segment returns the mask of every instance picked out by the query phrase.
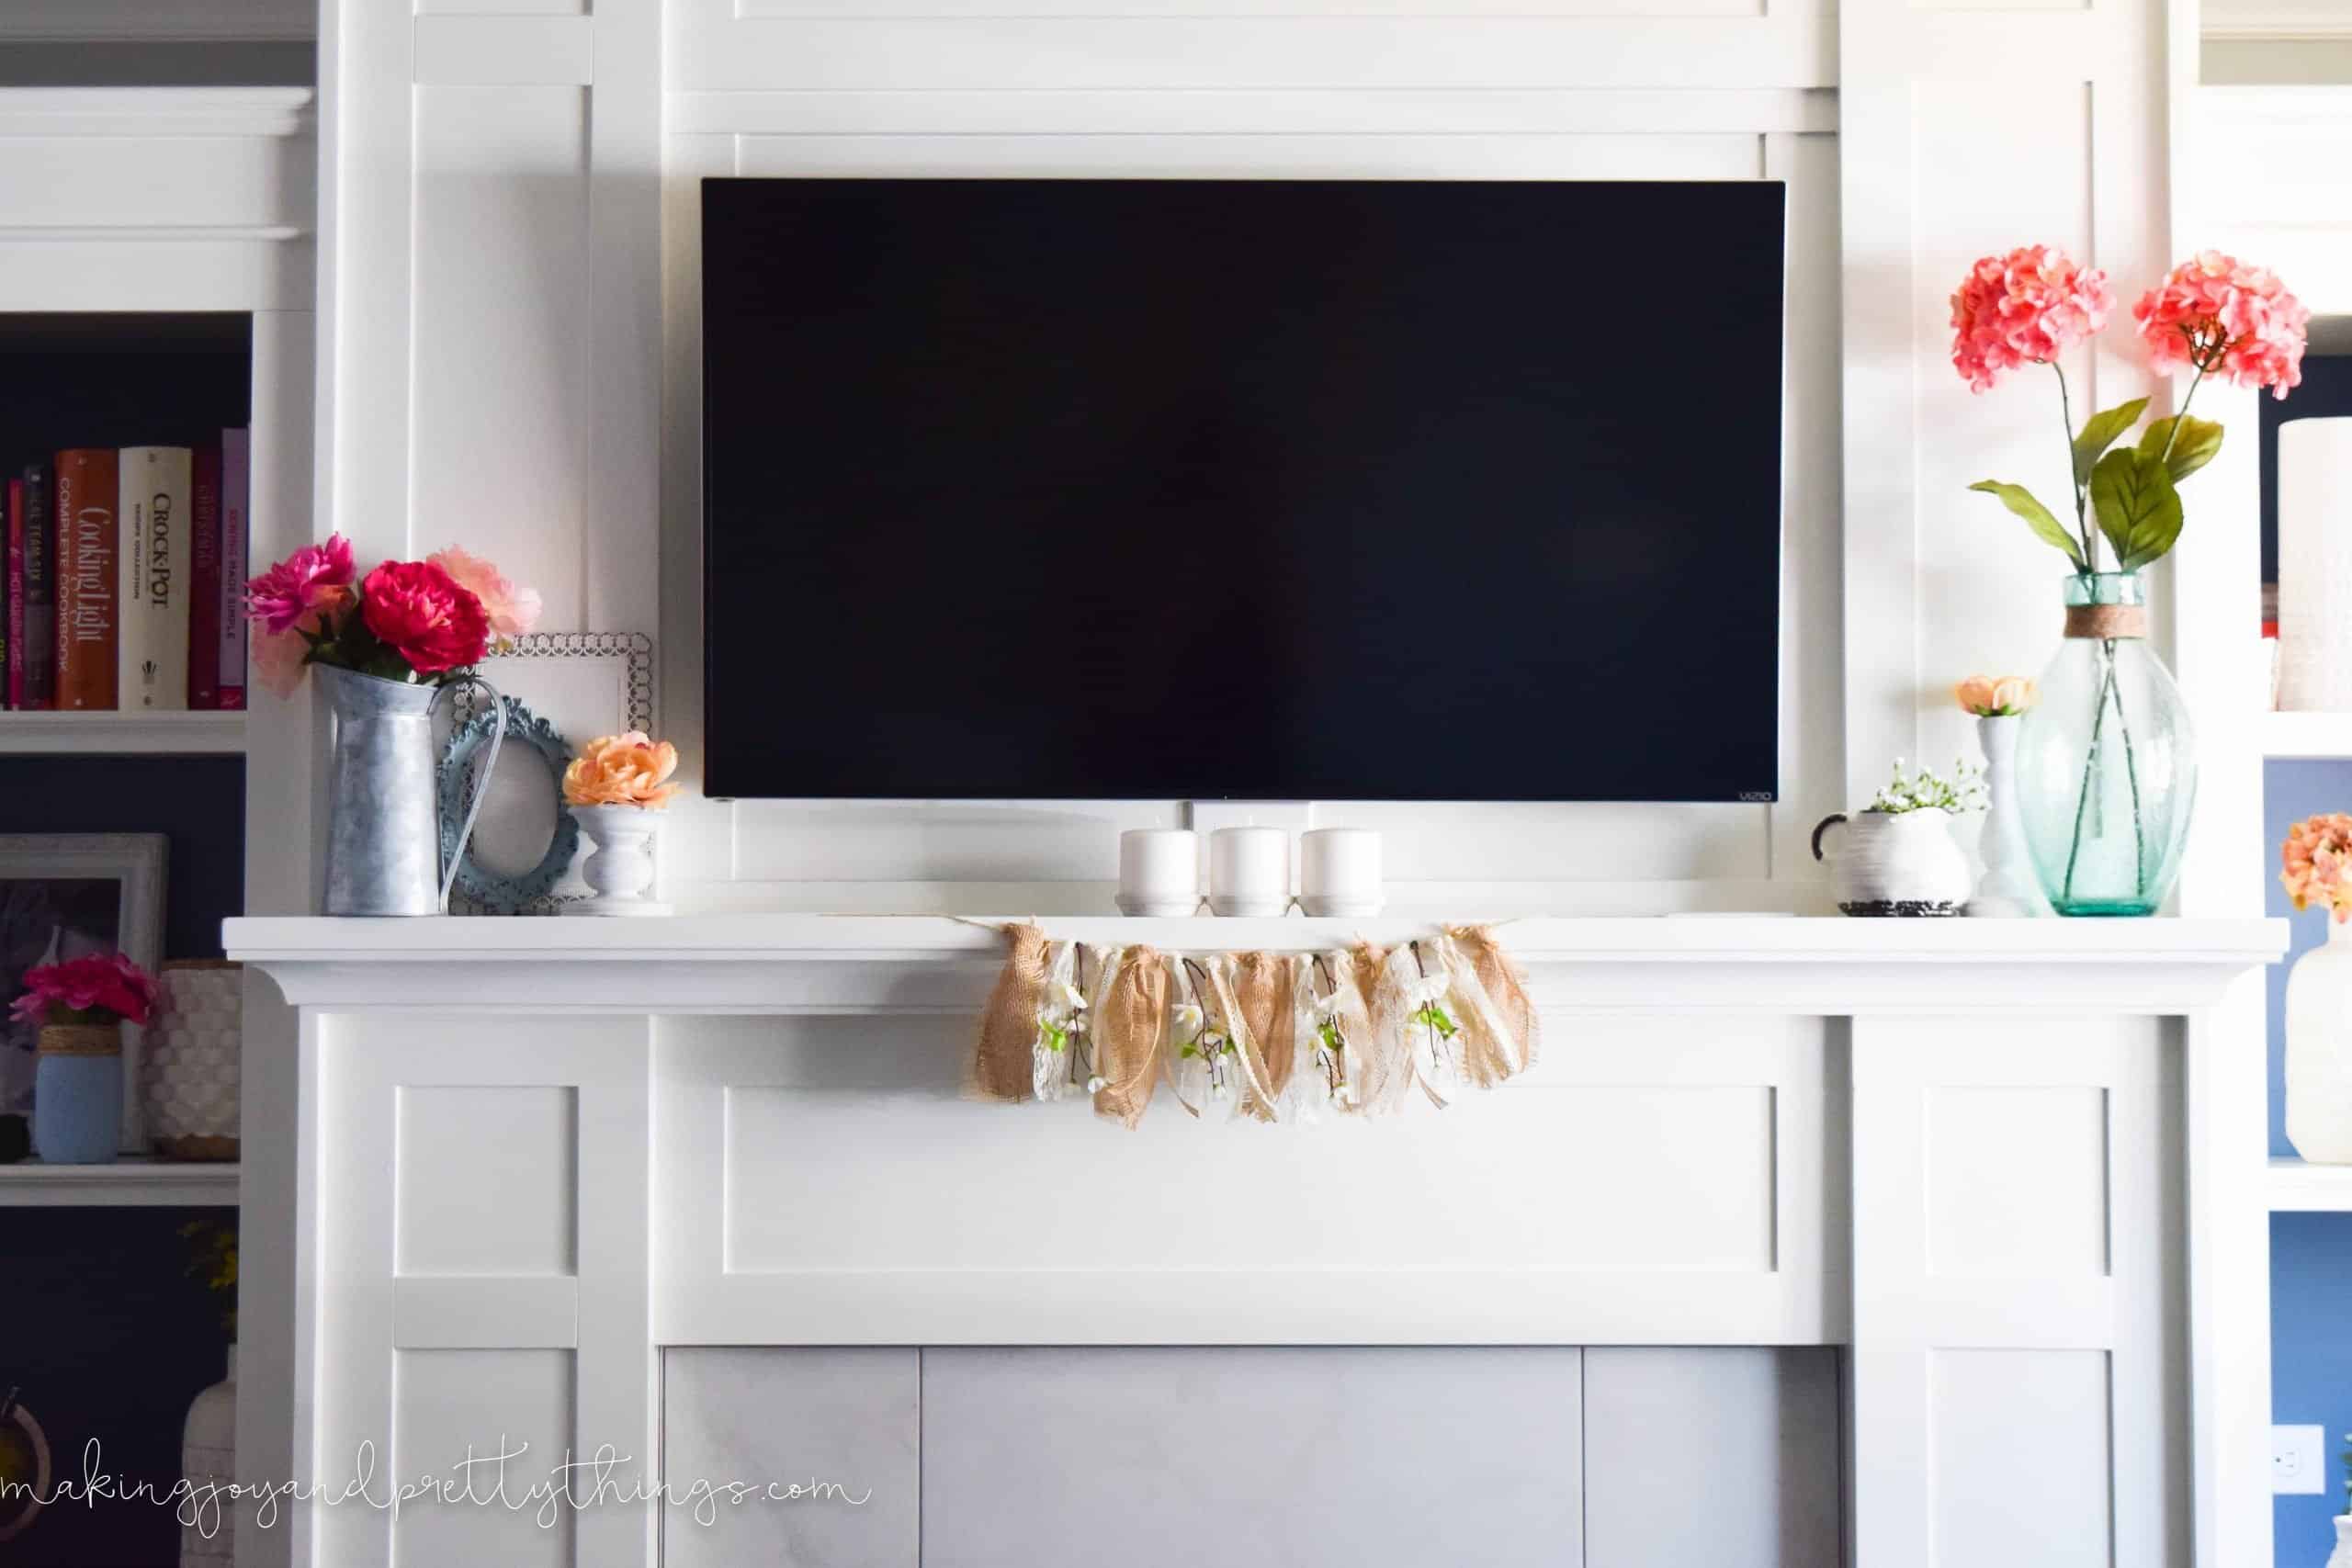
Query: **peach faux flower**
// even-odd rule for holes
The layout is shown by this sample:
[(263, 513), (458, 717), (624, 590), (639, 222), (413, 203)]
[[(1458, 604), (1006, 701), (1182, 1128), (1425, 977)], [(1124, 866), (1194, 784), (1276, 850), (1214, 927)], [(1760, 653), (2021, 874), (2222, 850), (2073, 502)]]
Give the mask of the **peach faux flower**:
[(2038, 687), (2032, 679), (2014, 676), (1995, 677), (1975, 674), (1960, 682), (1954, 689), (1955, 699), (1964, 710), (1981, 716), (2012, 716), (2023, 714), (2038, 702)]
[(2315, 902), (2326, 905), (2338, 923), (2352, 920), (2352, 878), (2346, 877), (2347, 863), (2352, 863), (2352, 815), (2338, 813), (2315, 816), (2291, 826), (2282, 848), (2282, 883), (2297, 910), (2303, 910)]
[(669, 781), (677, 765), (676, 749), (668, 742), (656, 743), (642, 732), (631, 731), (618, 736), (599, 738), (587, 743), (567, 768), (562, 781), (565, 801), (574, 806), (630, 806), (651, 809), (663, 809), (680, 786)]
[(2028, 363), (2048, 363), (2101, 329), (2115, 303), (2106, 273), (2081, 266), (2054, 247), (2033, 245), (1977, 261), (1951, 298), (1952, 363), (1975, 392), (1988, 390), (2001, 374)]
[(2279, 400), (2300, 383), (2310, 311), (2271, 272), (2210, 249), (2181, 264), (2134, 306), (2132, 313), (2156, 370), (2168, 373), (2185, 367), (2251, 388), (2269, 387)]
[(527, 635), (536, 625), (543, 609), (540, 595), (530, 588), (518, 588), (492, 563), (453, 545), (425, 558), (479, 599), (488, 618), (491, 634), (500, 643)]

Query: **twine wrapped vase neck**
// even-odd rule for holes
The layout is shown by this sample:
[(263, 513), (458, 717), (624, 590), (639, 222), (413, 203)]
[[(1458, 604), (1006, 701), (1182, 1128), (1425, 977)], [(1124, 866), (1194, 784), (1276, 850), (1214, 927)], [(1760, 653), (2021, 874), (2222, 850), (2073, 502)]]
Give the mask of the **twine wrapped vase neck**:
[(2145, 607), (2134, 604), (2084, 604), (2066, 607), (2064, 635), (2068, 638), (2109, 640), (2146, 637), (2147, 623)]
[(119, 1055), (122, 1050), (121, 1024), (119, 1020), (105, 1022), (44, 1025), (38, 1033), (37, 1054), (43, 1055), (81, 1056)]

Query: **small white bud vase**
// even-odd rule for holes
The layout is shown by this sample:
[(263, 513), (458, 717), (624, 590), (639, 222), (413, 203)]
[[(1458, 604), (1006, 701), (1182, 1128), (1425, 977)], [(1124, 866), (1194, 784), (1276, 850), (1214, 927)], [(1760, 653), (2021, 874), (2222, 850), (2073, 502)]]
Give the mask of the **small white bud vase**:
[(564, 904), (564, 914), (584, 916), (664, 916), (672, 912), (669, 906), (646, 897), (656, 874), (651, 847), (663, 820), (660, 812), (632, 806), (571, 807), (571, 810), (593, 847), (582, 867), (582, 877), (594, 892), (594, 897)]
[(1984, 870), (1963, 912), (1972, 918), (2030, 918), (2052, 913), (2034, 870), (2018, 812), (2015, 786), (2015, 760), (2019, 716), (1979, 716), (1976, 724), (1981, 748), (1986, 761), (1987, 814), (1978, 845)]
[(2303, 1160), (2313, 1164), (2352, 1165), (2352, 924), (2336, 921), (2330, 914), (2327, 919), (2328, 941), (2302, 954), (2290, 973), (2285, 994), (2285, 1129), (2289, 1139)]
[(2324, 1568), (2352, 1568), (2352, 1514), (2335, 1516), (2334, 1520), (2336, 1535), (2336, 1544)]
[[(185, 1419), (181, 1464), (183, 1480), (196, 1486), (212, 1483), (224, 1488), (237, 1480), (235, 1459), (236, 1346), (228, 1347), (226, 1373), (223, 1380), (198, 1392)], [(232, 1568), (236, 1514), (224, 1498), (200, 1515), (182, 1518), (178, 1568)]]

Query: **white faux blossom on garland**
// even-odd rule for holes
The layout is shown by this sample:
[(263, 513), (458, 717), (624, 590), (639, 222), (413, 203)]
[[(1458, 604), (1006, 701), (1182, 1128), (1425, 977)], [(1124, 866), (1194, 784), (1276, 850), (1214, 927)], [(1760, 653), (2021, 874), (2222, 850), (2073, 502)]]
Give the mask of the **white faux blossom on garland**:
[(1005, 927), (1011, 951), (984, 1011), (970, 1080), (976, 1097), (998, 1101), (1056, 1100), (1087, 1093), (1098, 1115), (1134, 1128), (1163, 1084), (1188, 1115), (1308, 1124), (1332, 1117), (1393, 1115), (1418, 1096), (1441, 1108), (1464, 1089), (1491, 1088), (1521, 1073), (1534, 1061), (1538, 1026), (1522, 974), (1487, 927), (1447, 928), (1385, 950), (1364, 943), (1316, 954), (1265, 953), (1163, 953), (1147, 946), (1101, 947), (1052, 940), (1035, 923)]

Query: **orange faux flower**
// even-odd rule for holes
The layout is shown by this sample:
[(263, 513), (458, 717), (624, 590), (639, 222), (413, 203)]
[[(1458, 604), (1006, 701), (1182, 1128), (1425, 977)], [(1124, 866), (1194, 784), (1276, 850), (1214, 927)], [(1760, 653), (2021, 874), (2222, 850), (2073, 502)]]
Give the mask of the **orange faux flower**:
[(599, 738), (587, 743), (567, 768), (563, 779), (563, 797), (573, 806), (630, 806), (650, 809), (664, 808), (679, 786), (668, 781), (678, 764), (675, 748), (668, 742), (655, 743), (643, 732), (630, 731), (618, 736)]
[(1981, 716), (2011, 716), (2022, 714), (2038, 701), (2038, 687), (2031, 679), (2015, 676), (1993, 677), (1973, 674), (1954, 687), (1955, 699), (1964, 710)]

